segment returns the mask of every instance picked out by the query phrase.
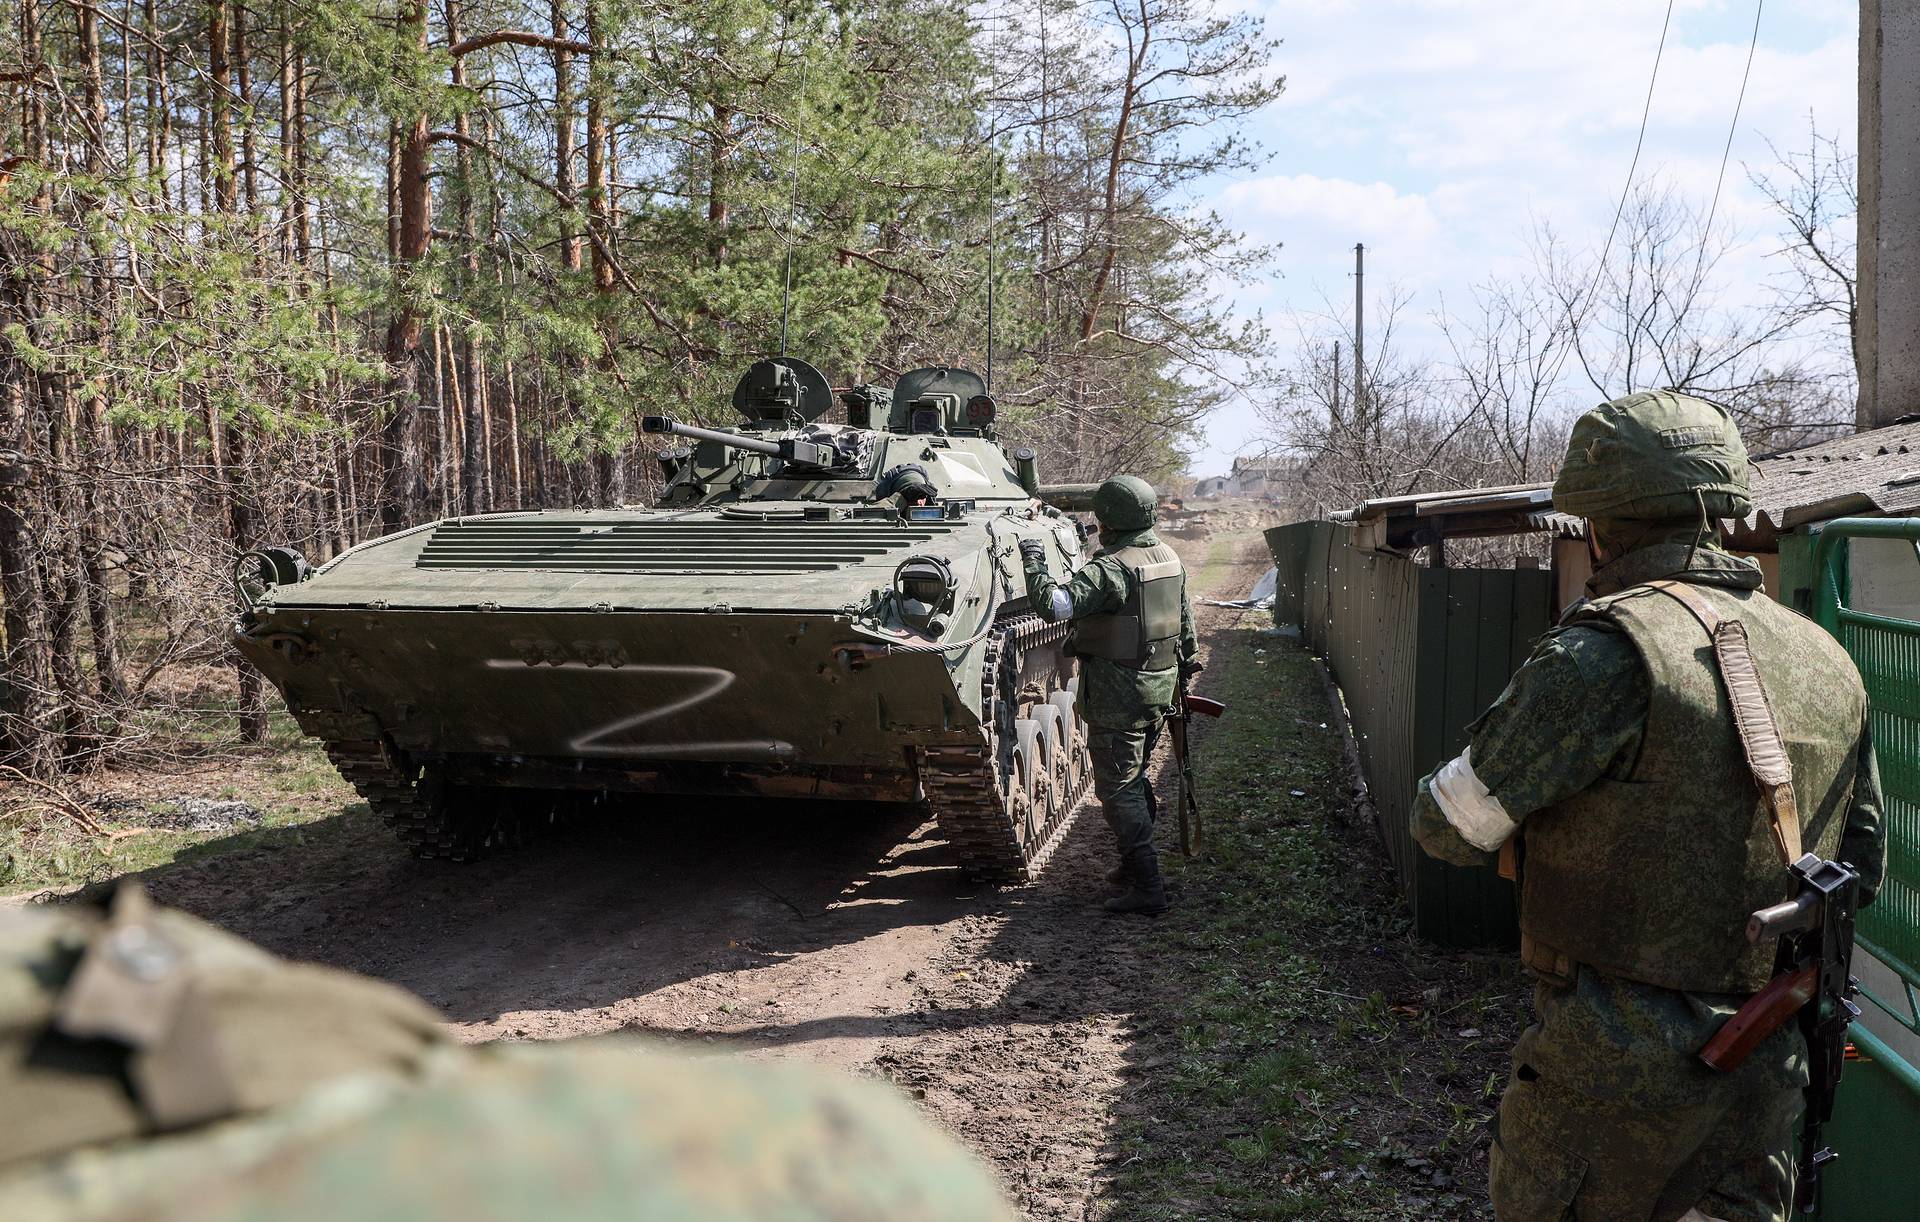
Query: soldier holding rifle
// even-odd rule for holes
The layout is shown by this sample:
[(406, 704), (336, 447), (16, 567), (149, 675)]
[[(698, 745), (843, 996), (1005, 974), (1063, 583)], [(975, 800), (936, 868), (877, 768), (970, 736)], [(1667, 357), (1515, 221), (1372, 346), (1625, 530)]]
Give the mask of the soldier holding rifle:
[[(1886, 864), (1881, 798), (1861, 679), (1845, 651), (1820, 628), (1767, 597), (1757, 565), (1722, 550), (1714, 521), (1750, 513), (1746, 452), (1728, 413), (1697, 398), (1666, 392), (1628, 395), (1578, 420), (1554, 492), (1555, 508), (1586, 519), (1594, 570), (1588, 593), (1539, 644), (1494, 706), (1471, 727), (1471, 746), (1420, 783), (1412, 832), (1429, 854), (1462, 865), (1499, 859), (1520, 886), (1521, 957), (1536, 978), (1536, 1021), (1519, 1039), (1490, 1154), (1493, 1201), (1501, 1222), (1569, 1219), (1783, 1221), (1819, 1169), (1818, 1123), (1830, 1105), (1846, 1023), (1852, 904), (1872, 901)], [(1805, 1146), (1796, 1151), (1796, 1133), (1811, 1103)]]

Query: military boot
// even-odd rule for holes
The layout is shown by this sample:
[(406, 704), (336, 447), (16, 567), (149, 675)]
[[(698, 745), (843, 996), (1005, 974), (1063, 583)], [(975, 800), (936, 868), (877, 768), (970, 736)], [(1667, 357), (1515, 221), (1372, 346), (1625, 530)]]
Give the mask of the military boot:
[(1106, 901), (1104, 907), (1109, 913), (1124, 914), (1159, 915), (1169, 907), (1155, 852), (1150, 846), (1132, 853), (1121, 867), (1131, 873), (1127, 891)]
[(1124, 860), (1104, 874), (1104, 881), (1111, 887), (1126, 889), (1130, 887), (1131, 879), (1131, 872), (1127, 864)]

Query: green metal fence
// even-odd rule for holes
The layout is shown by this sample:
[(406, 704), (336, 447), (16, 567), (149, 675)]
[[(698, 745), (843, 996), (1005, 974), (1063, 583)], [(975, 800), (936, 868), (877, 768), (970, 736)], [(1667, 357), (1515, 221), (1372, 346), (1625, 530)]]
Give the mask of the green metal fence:
[(1513, 945), (1518, 939), (1513, 888), (1492, 869), (1460, 869), (1427, 857), (1412, 840), (1407, 822), (1419, 778), (1466, 746), (1466, 726), (1493, 702), (1551, 620), (1552, 577), (1546, 571), (1425, 568), (1394, 554), (1355, 547), (1350, 527), (1325, 522), (1295, 524), (1266, 532), (1276, 567), (1276, 621), (1299, 624), (1305, 644), (1324, 656), (1342, 691), (1386, 847), (1419, 935), (1440, 944), (1458, 946)]
[(1888, 874), (1875, 903), (1860, 914), (1856, 934), (1861, 945), (1899, 974), (1905, 983), (1904, 998), (1871, 998), (1908, 1027), (1917, 1029), (1914, 989), (1920, 982), (1920, 623), (1865, 612), (1846, 606), (1842, 541), (1853, 538), (1888, 538), (1920, 543), (1920, 520), (1852, 518), (1830, 522), (1821, 530), (1815, 552), (1816, 617), (1851, 653), (1865, 683), (1885, 805), (1888, 845)]
[[(1888, 1021), (1920, 1033), (1920, 857), (1920, 622), (1874, 614), (1851, 607), (1852, 539), (1920, 540), (1920, 519), (1840, 519), (1822, 526), (1812, 550), (1811, 573), (1806, 572), (1803, 540), (1782, 540), (1783, 595), (1798, 603), (1803, 587), (1816, 619), (1850, 651), (1866, 685), (1888, 823), (1888, 871), (1877, 899), (1857, 920), (1859, 947), (1891, 970), (1872, 974), (1881, 984), (1862, 991), (1884, 1017), (1870, 1014), (1849, 1033), (1859, 1057), (1846, 1069), (1827, 1139), (1843, 1156), (1824, 1178), (1815, 1217), (1822, 1222), (1868, 1222), (1914, 1215), (1915, 1167), (1920, 1164), (1920, 1074), (1913, 1062), (1913, 1040), (1895, 1028), (1883, 1028), (1884, 1040), (1870, 1028)], [(1788, 582), (1789, 567), (1802, 576)]]

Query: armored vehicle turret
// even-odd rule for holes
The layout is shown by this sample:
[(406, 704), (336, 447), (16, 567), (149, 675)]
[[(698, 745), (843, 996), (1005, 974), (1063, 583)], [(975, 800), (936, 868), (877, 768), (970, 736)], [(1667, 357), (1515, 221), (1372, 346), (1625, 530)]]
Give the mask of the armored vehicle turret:
[[(469, 860), (539, 829), (584, 794), (735, 794), (926, 803), (976, 875), (999, 882), (1030, 878), (1065, 830), (1089, 777), (1065, 624), (1047, 624), (1027, 606), (1017, 543), (1038, 537), (1061, 575), (1085, 560), (1078, 524), (1042, 501), (1033, 453), (997, 441), (994, 403), (977, 374), (939, 367), (844, 392), (849, 425), (823, 422), (834, 395), (824, 377), (802, 360), (759, 361), (734, 390), (739, 428), (707, 430), (649, 416), (645, 431), (677, 439), (661, 456), (666, 488), (654, 508), (497, 513), (440, 520), (355, 546), (312, 573), (282, 548), (246, 560), (238, 646), (278, 687), (303, 730), (322, 739), (339, 770), (419, 855)], [(644, 819), (644, 801), (619, 807)]]

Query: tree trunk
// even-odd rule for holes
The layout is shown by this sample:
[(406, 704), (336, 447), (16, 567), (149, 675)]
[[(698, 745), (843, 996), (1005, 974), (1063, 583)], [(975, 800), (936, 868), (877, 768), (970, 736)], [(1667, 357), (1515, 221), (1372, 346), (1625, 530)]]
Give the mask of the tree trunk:
[(231, 68), (231, 45), (233, 33), (229, 23), (230, 13), (227, 0), (208, 0), (209, 98), (208, 111), (216, 209), (227, 219), (237, 211), (238, 200), (231, 118), (232, 73)]
[(1138, 43), (1129, 61), (1121, 93), (1121, 104), (1110, 138), (1099, 229), (1102, 239), (1101, 254), (1083, 310), (1079, 338), (1084, 345), (1094, 334), (1104, 303), (1104, 295), (1117, 258), (1119, 246), (1119, 188), (1134, 108), (1140, 97), (1140, 78), (1145, 66), (1152, 35), (1149, 15), (1144, 5), (1140, 12)]
[(300, 161), (300, 136), (302, 123), (299, 92), (304, 69), (291, 43), (290, 14), (285, 0), (280, 0), (277, 55), (280, 65), (279, 96), (280, 171), (285, 180), (281, 190), (280, 253), (283, 261), (302, 266), (306, 264), (306, 249), (302, 230), (306, 208), (304, 178)]
[(521, 447), (518, 400), (514, 364), (510, 359), (505, 364), (505, 387), (507, 402), (507, 426), (512, 499), (511, 507), (517, 509), (524, 508), (526, 504)]
[(712, 108), (712, 128), (709, 134), (708, 161), (709, 176), (707, 209), (709, 253), (715, 267), (723, 266), (728, 256), (726, 233), (729, 220), (729, 200), (727, 190), (727, 167), (728, 147), (733, 115), (732, 108), (716, 100)]
[[(249, 489), (248, 472), (249, 434), (236, 422), (229, 422), (226, 432), (227, 457), (226, 506), (228, 531), (236, 558), (258, 546), (259, 512)], [(232, 658), (237, 678), (239, 730), (244, 741), (255, 744), (264, 741), (267, 729), (267, 710), (263, 678), (256, 669), (235, 651)]]
[[(57, 359), (34, 371), (17, 362), (18, 433), (23, 437), (22, 452), (46, 455), (49, 469), (42, 504), (47, 511), (27, 541), (29, 565), (37, 570), (38, 597), (25, 605), (24, 613), (31, 617), (35, 604), (45, 608), (45, 635), (27, 637), (46, 641), (47, 672), (52, 681), (40, 689), (50, 703), (45, 725), (64, 734), (63, 752), (69, 757), (85, 753), (87, 687), (79, 658), (78, 631), (84, 612), (75, 529), (80, 519), (72, 491), (74, 467), (69, 446), (71, 397), (68, 371)], [(64, 345), (53, 328), (55, 260), (52, 250), (27, 248), (18, 262), (16, 297), (20, 322), (35, 345), (52, 350)], [(54, 163), (42, 74), (37, 73), (23, 84), (22, 132), (25, 156), (37, 166), (50, 168)], [(35, 66), (45, 63), (38, 3), (20, 6), (21, 62)], [(29, 207), (36, 216), (51, 216), (55, 207), (50, 189), (40, 184)], [(17, 471), (21, 465), (16, 459), (6, 464)]]
[[(102, 697), (118, 703), (128, 697), (104, 558), (105, 542), (109, 532), (105, 482), (98, 476), (81, 481), (82, 519), (79, 524), (81, 568), (93, 645), (96, 681)], [(83, 62), (83, 99), (87, 116), (87, 165), (90, 176), (103, 176), (107, 170), (105, 146), (108, 115), (104, 93), (102, 56), (96, 9), (76, 3), (75, 12)], [(112, 339), (113, 272), (110, 253), (93, 253), (89, 259), (89, 289), (94, 341), (104, 354)], [(108, 462), (112, 445), (99, 391), (88, 391), (84, 403), (86, 443), (94, 469)], [(98, 208), (98, 200), (83, 198), (81, 207), (90, 212)]]
[[(52, 696), (49, 636), (42, 583), (32, 555), (36, 536), (31, 515), (33, 500), (31, 469), (22, 451), (0, 447), (0, 626), (5, 638), (0, 644), (0, 761), (42, 778), (55, 772), (58, 764), (57, 709)], [(8, 385), (9, 415), (24, 411), (24, 388), (17, 378), (23, 367), (10, 362)]]
[[(36, 501), (28, 452), (32, 447), (28, 426), (38, 389), (31, 370), (7, 348), (0, 353), (0, 502), (0, 668), (0, 760), (36, 776), (49, 776), (59, 767), (58, 710), (53, 695), (49, 629), (44, 588), (34, 554), (43, 529), (36, 521)], [(28, 326), (38, 313), (35, 277), (39, 263), (0, 238), (0, 326)]]
[[(555, 87), (555, 191), (564, 200), (573, 200), (576, 186), (573, 172), (576, 140), (571, 51), (562, 46), (556, 46), (552, 52)], [(573, 214), (570, 210), (565, 219), (561, 250), (563, 268), (577, 272), (582, 268), (581, 245)], [(569, 34), (563, 0), (551, 0), (552, 33), (556, 41), (567, 39)]]
[(89, 756), (97, 745), (88, 714), (89, 688), (81, 661), (79, 638), (81, 625), (87, 614), (78, 530), (84, 515), (76, 489), (76, 451), (72, 437), (73, 406), (70, 382), (63, 371), (48, 369), (36, 378), (52, 473), (51, 492), (52, 521), (45, 523), (41, 553), (44, 588), (50, 596), (51, 660), (64, 729), (66, 754), (71, 761)]
[[(457, 366), (456, 393), (462, 413), (460, 506), (463, 513), (484, 513), (485, 468), (484, 433), (479, 369), (482, 361), (479, 339), (470, 335), (448, 355)], [(466, 142), (456, 142), (457, 200), (460, 230), (465, 247), (463, 254), (463, 286), (474, 287), (479, 284), (480, 262), (473, 193), (475, 176), (472, 154)], [(449, 45), (459, 43), (462, 12), (458, 0), (445, 0), (445, 21)], [(456, 90), (466, 86), (465, 56), (455, 56), (452, 61), (449, 78)], [(460, 136), (471, 138), (471, 122), (464, 107), (456, 117), (455, 130)]]
[[(222, 221), (230, 224), (235, 219), (239, 203), (232, 125), (232, 64), (236, 49), (244, 55), (238, 26), (229, 26), (230, 11), (226, 0), (208, 0), (209, 79), (211, 138), (216, 206)], [(258, 512), (248, 487), (250, 438), (244, 421), (236, 415), (216, 422), (216, 409), (209, 404), (209, 433), (222, 439), (224, 454), (219, 457), (224, 469), (223, 490), (229, 541), (235, 559), (258, 546)], [(254, 744), (265, 739), (267, 718), (264, 684), (259, 673), (235, 651), (230, 654), (237, 681), (239, 730), (243, 740)]]
[[(416, 512), (417, 455), (413, 438), (415, 417), (421, 402), (423, 317), (418, 302), (420, 287), (412, 281), (429, 249), (431, 234), (431, 195), (429, 175), (429, 115), (420, 110), (402, 127), (394, 187), (397, 204), (394, 259), (395, 296), (386, 337), (387, 392), (380, 447), (381, 525), (389, 533), (403, 528)], [(427, 0), (408, 0), (404, 18), (411, 46), (424, 57), (428, 47)]]
[(248, 8), (244, 0), (233, 6), (231, 17), (236, 99), (242, 108), (242, 162), (241, 169), (249, 218), (257, 222), (258, 202), (256, 121), (253, 106), (251, 67), (246, 41)]
[[(587, 0), (587, 42), (595, 50), (588, 66), (587, 125), (587, 194), (591, 217), (589, 222), (596, 239), (592, 244), (592, 279), (599, 309), (595, 312), (602, 336), (602, 351), (596, 363), (605, 371), (612, 368), (612, 352), (615, 342), (613, 312), (608, 301), (615, 282), (614, 268), (606, 255), (615, 243), (611, 191), (607, 170), (610, 138), (606, 109), (609, 86), (602, 49), (604, 0)], [(603, 507), (615, 507), (625, 499), (624, 473), (615, 436), (596, 435), (593, 457), (597, 502)]]

